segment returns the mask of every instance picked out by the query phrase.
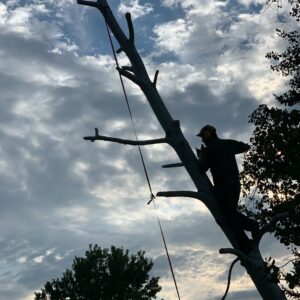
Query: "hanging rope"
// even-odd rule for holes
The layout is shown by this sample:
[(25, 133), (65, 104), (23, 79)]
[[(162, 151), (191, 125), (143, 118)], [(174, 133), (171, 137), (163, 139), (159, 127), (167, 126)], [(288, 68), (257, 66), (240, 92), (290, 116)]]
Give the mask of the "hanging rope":
[[(161, 224), (158, 213), (157, 208), (155, 204), (155, 196), (153, 193), (148, 173), (145, 162), (140, 145), (138, 145), (138, 148), (145, 175), (149, 189), (150, 193), (150, 199), (148, 203), (149, 205), (152, 201), (153, 202), (161, 234), (169, 265), (177, 294), (179, 300), (181, 299), (180, 296), (176, 280), (171, 261), (167, 245)], [(131, 121), (136, 141), (138, 142), (138, 138), (137, 133), (134, 122), (133, 117), (128, 98), (123, 79), (120, 73), (119, 72), (119, 76), (126, 103)], [(107, 23), (105, 19), (105, 23), (107, 32), (112, 50), (115, 61), (117, 68), (121, 68), (120, 67), (113, 42), (111, 36), (109, 28)]]
[(151, 199), (153, 200), (153, 204), (155, 209), (158, 222), (161, 234), (165, 249), (167, 256), (168, 261), (171, 272), (175, 286), (178, 298), (180, 300), (180, 296), (179, 291), (176, 280), (172, 265), (168, 250), (166, 242), (162, 228), (158, 213), (155, 202), (155, 199)]
[(240, 258), (237, 258), (231, 263), (228, 275), (228, 278), (226, 290), (224, 294), (224, 295), (221, 300), (225, 300), (226, 297), (228, 293), (230, 286), (231, 280), (231, 276), (232, 270), (236, 262), (240, 260)]
[[(136, 131), (132, 113), (129, 102), (123, 79), (120, 73), (119, 76), (121, 84), (129, 114), (131, 120), (132, 126), (136, 140), (137, 142), (138, 140), (137, 133)], [(143, 167), (146, 178), (150, 193), (150, 197), (151, 199), (153, 195), (154, 196), (151, 185), (148, 173), (146, 167), (142, 152), (140, 145), (138, 145), (138, 148)], [(115, 61), (117, 68), (120, 68), (116, 53), (115, 48), (113, 44), (108, 25), (106, 21), (105, 22), (107, 31), (109, 39), (113, 53)]]

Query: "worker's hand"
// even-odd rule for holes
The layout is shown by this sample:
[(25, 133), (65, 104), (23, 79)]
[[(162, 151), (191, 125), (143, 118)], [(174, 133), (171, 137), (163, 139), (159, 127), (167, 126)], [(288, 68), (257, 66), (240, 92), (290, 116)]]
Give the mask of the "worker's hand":
[(206, 155), (207, 157), (207, 148), (202, 144), (200, 149), (196, 148), (196, 151), (198, 159), (203, 159), (201, 160), (205, 159)]

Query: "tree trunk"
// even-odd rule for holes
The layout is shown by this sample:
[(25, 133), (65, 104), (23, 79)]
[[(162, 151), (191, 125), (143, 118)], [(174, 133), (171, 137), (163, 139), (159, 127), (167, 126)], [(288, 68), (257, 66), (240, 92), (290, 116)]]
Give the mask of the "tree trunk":
[(205, 204), (232, 245), (234, 249), (223, 249), (222, 253), (231, 253), (237, 255), (246, 269), (258, 291), (264, 300), (286, 300), (284, 293), (277, 284), (271, 281), (270, 275), (266, 270), (265, 264), (259, 250), (258, 246), (247, 255), (243, 254), (239, 249), (239, 245), (235, 234), (228, 225), (217, 205), (213, 192), (213, 187), (206, 174), (201, 172), (198, 167), (197, 159), (182, 132), (180, 126), (179, 121), (173, 119), (160, 96), (156, 88), (156, 79), (153, 83), (149, 77), (142, 60), (134, 45), (134, 34), (130, 16), (129, 14), (126, 15), (130, 36), (127, 38), (115, 18), (106, 0), (98, 0), (97, 2), (89, 1), (77, 0), (78, 4), (95, 7), (99, 9), (114, 36), (132, 64), (132, 72), (129, 72), (124, 69), (119, 69), (120, 74), (131, 80), (141, 88), (158, 120), (166, 134), (166, 141), (174, 149), (183, 165), (190, 176), (198, 192), (194, 192), (196, 198), (200, 200)]

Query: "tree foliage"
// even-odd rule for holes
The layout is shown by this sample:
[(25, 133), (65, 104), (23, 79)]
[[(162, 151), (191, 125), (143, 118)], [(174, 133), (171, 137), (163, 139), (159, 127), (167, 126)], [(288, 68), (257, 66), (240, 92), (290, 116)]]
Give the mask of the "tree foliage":
[(75, 257), (71, 270), (67, 269), (63, 274), (62, 279), (54, 279), (50, 282), (47, 282), (40, 292), (35, 293), (35, 300), (63, 300), (67, 299), (74, 300), (106, 300), (143, 299), (145, 300), (156, 299), (156, 295), (162, 288), (158, 285), (159, 277), (154, 277), (150, 278), (149, 273), (153, 266), (153, 262), (144, 256), (145, 252), (140, 251), (135, 255), (130, 255), (128, 250), (125, 251), (121, 248), (117, 248), (113, 246), (109, 249), (102, 249), (97, 245), (90, 245), (84, 257)]
[(287, 49), (283, 53), (279, 53), (272, 51), (265, 56), (269, 59), (272, 59), (275, 63), (271, 67), (272, 70), (279, 72), (284, 76), (290, 76), (288, 83), (289, 89), (288, 91), (280, 95), (275, 95), (275, 97), (280, 103), (285, 105), (292, 106), (299, 103), (300, 91), (300, 72), (299, 68), (300, 58), (300, 50), (299, 46), (300, 38), (300, 32), (296, 30), (288, 32), (283, 31), (285, 30), (276, 29), (279, 36), (287, 41), (288, 45)]
[[(286, 211), (290, 212), (289, 217), (276, 223), (273, 229), (276, 237), (287, 246), (292, 248), (294, 256), (292, 261), (293, 268), (290, 273), (284, 273), (277, 267), (277, 276), (285, 279), (288, 285), (285, 289), (286, 293), (292, 298), (299, 299), (300, 277), (300, 256), (297, 248), (300, 244), (300, 116), (299, 106), (300, 102), (300, 34), (298, 30), (288, 31), (277, 29), (278, 36), (286, 41), (287, 47), (283, 53), (272, 51), (265, 56), (271, 60), (271, 69), (287, 78), (287, 90), (279, 95), (274, 95), (278, 104), (273, 107), (266, 105), (260, 105), (250, 116), (249, 122), (253, 124), (255, 128), (251, 140), (251, 148), (246, 157), (244, 164), (244, 170), (242, 174), (243, 188), (244, 195), (249, 197), (255, 209), (245, 209), (248, 214), (255, 218), (263, 225), (278, 213)], [(290, 15), (298, 22), (300, 21), (300, 1), (289, 0), (291, 7)], [(275, 0), (268, 0), (269, 3), (273, 2), (280, 3)]]

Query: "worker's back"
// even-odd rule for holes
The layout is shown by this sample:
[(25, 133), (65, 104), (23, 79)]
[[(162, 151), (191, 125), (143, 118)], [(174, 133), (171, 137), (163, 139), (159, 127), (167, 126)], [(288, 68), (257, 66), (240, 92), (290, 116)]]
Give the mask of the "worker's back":
[(225, 139), (220, 139), (216, 137), (206, 142), (207, 149), (207, 153), (205, 159), (205, 163), (206, 167), (210, 168), (214, 181), (224, 180), (229, 177), (238, 177), (239, 173), (237, 163), (235, 157), (236, 154), (242, 153), (248, 150), (249, 146), (245, 143), (233, 140)]

